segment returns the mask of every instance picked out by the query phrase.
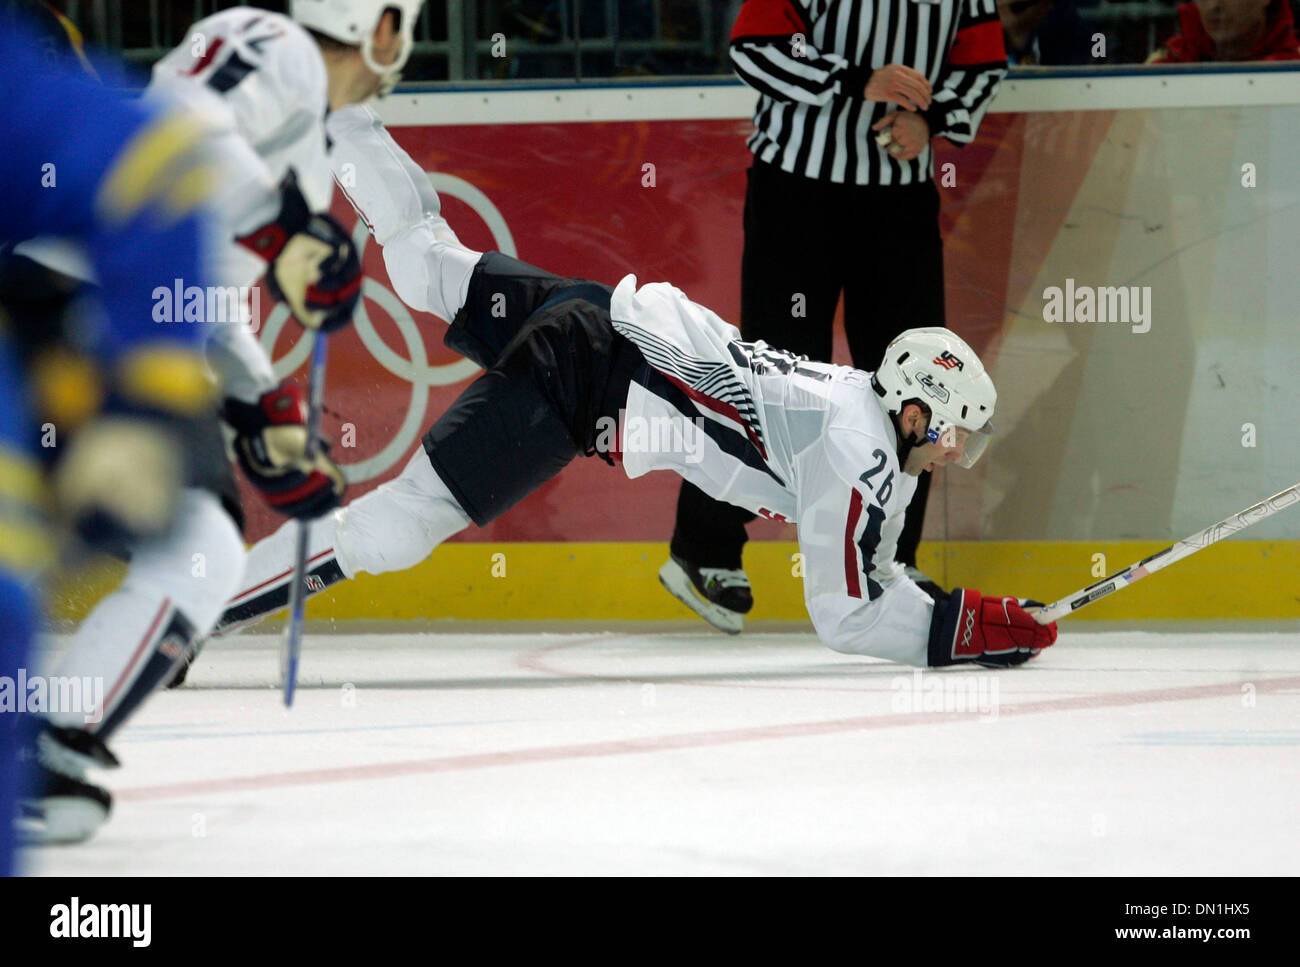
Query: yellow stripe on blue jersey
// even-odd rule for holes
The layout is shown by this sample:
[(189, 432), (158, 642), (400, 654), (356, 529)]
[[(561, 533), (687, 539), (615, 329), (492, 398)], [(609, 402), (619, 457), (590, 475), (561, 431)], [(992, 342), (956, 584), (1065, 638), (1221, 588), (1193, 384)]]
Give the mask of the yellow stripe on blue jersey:
[(216, 166), (195, 164), (190, 166), (176, 176), (161, 197), (161, 204), (164, 215), (168, 223), (180, 219), (206, 201), (212, 194), (214, 185), (219, 177)]
[(35, 506), (43, 504), (45, 491), (43, 475), (38, 464), (30, 457), (15, 450), (0, 446), (0, 498), (13, 502)]
[(52, 556), (52, 546), (44, 517), (46, 494), (43, 476), (36, 462), (26, 455), (0, 446), (0, 568), (16, 572), (35, 571), (47, 565)]
[[(104, 179), (96, 199), (96, 211), (107, 224), (123, 224), (133, 219), (144, 209), (158, 203), (169, 221), (184, 215), (209, 196), (213, 181), (198, 174), (205, 171), (196, 152), (202, 130), (196, 121), (184, 115), (168, 115), (156, 119), (141, 129), (124, 148)], [(177, 182), (183, 179), (184, 187), (178, 187)]]
[(63, 347), (57, 346), (39, 353), (32, 364), (31, 383), (35, 409), (39, 420), (52, 422), (60, 430), (70, 432), (84, 423), (99, 411), (103, 401), (104, 393), (98, 367), (91, 359)]
[(207, 410), (215, 399), (216, 389), (203, 358), (199, 352), (175, 344), (152, 344), (132, 351), (118, 366), (118, 386), (125, 397), (133, 402), (185, 416), (196, 416)]

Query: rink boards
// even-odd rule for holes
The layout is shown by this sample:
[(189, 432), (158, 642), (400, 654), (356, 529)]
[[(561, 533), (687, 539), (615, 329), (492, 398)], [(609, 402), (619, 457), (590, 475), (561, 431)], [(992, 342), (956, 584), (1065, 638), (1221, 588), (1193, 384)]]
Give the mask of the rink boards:
[[(1300, 479), (1300, 385), (1294, 306), (1300, 303), (1300, 276), (1291, 263), (1300, 246), (1300, 114), (1291, 70), (1181, 76), (1149, 71), (1010, 80), (968, 148), (939, 147), (948, 319), (982, 355), (1000, 390), (995, 444), (972, 472), (947, 471), (935, 480), (920, 563), (941, 583), (1050, 598), (1071, 592)], [(490, 88), (397, 93), (382, 106), (395, 137), (430, 174), (448, 218), (467, 245), (505, 251), (560, 273), (612, 282), (632, 271), (642, 282), (667, 279), (729, 319), (736, 320), (751, 92), (734, 82), (695, 84)], [(359, 580), (313, 603), (310, 614), (333, 618), (671, 619), (687, 614), (657, 585), (679, 484), (665, 473), (636, 480), (591, 459), (581, 460), (491, 526), (467, 533), (409, 573)], [(357, 496), (396, 474), (425, 430), (477, 373), (442, 345), (443, 321), (407, 310), (393, 295), (376, 245), (365, 244), (366, 312), (332, 345), (325, 425)], [(1285, 512), (1253, 529), (1248, 540), (1228, 541), (1082, 613), (1084, 619), (1300, 617), (1293, 581), (1300, 559), (1300, 512)], [(805, 619), (790, 531), (758, 521), (745, 560), (757, 591), (756, 619)], [(1046, 322), (1046, 292), (1087, 286), (1146, 290), (1150, 320)], [(306, 348), (277, 308), (260, 329), (281, 374), (303, 373)], [(250, 541), (267, 533), (274, 520), (248, 492)], [(368, 240), (345, 201), (334, 210)], [(58, 609), (75, 615), (88, 596)], [(836, 361), (849, 361), (840, 336)]]
[[(345, 620), (599, 620), (678, 620), (691, 617), (686, 609), (668, 597), (658, 583), (657, 572), (667, 554), (664, 545), (626, 542), (471, 543), (444, 544), (425, 562), (405, 572), (380, 576), (363, 575), (308, 601), (308, 618)], [(1160, 619), (1295, 618), (1298, 612), (1293, 576), (1300, 571), (1300, 542), (1238, 542), (1221, 543), (1078, 613), (1071, 621)], [(1101, 555), (1110, 574), (1162, 548), (1156, 542), (952, 542), (922, 544), (918, 563), (942, 584), (1053, 600), (1094, 582)], [(783, 541), (751, 542), (746, 552), (746, 565), (755, 589), (754, 621), (807, 621), (795, 543)], [(55, 613), (62, 618), (79, 618), (120, 576), (120, 567), (108, 566), (87, 582), (63, 582), (56, 597)]]

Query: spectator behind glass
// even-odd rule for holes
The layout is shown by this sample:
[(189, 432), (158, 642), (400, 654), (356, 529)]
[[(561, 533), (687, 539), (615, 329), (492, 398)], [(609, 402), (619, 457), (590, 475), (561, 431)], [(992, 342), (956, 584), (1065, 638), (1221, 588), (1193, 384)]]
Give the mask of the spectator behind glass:
[(1059, 66), (1088, 64), (1093, 62), (1090, 52), (1091, 35), (1076, 10), (1073, 0), (998, 0), (997, 7), (1010, 66), (1053, 65)]
[(1300, 49), (1291, 10), (1286, 0), (1197, 0), (1178, 5), (1179, 33), (1168, 40), (1147, 59), (1149, 64), (1218, 61), (1263, 61), (1300, 60)]

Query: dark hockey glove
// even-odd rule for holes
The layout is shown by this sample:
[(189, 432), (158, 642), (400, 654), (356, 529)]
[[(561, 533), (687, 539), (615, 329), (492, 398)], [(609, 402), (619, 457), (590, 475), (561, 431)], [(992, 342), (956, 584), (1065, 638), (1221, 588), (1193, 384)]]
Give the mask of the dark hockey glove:
[(281, 209), (275, 220), (238, 239), (239, 243), (268, 262), (266, 280), (273, 297), (286, 303), (303, 327), (329, 332), (349, 324), (360, 295), (363, 276), (358, 256), (347, 232), (340, 223), (328, 214), (311, 212), (298, 186), (295, 173), (291, 170), (280, 183)]
[(944, 600), (936, 602), (929, 637), (929, 664), (933, 667), (972, 662), (988, 667), (1009, 667), (1023, 663), (1054, 643), (1057, 637), (1057, 623), (1039, 625), (1025, 608), (1043, 605), (1039, 602), (1011, 597), (987, 597), (975, 590), (957, 588)]
[(256, 405), (229, 398), (224, 403), (223, 416), (236, 432), (235, 447), (236, 457), (251, 483), (259, 489), (270, 506), (279, 513), (299, 519), (315, 518), (340, 505), (346, 486), (341, 470), (320, 446), (311, 456), (307, 452), (306, 409), (300, 392), (294, 384), (287, 383), (262, 395)]

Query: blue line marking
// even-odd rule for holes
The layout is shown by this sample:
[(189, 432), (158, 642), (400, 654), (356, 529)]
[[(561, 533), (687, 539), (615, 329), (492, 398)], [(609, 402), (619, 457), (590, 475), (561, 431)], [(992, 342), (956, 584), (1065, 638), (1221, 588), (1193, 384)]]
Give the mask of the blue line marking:
[(1246, 746), (1275, 747), (1300, 745), (1300, 730), (1293, 729), (1275, 730), (1232, 730), (1143, 732), (1124, 736), (1122, 744), (1156, 746)]

